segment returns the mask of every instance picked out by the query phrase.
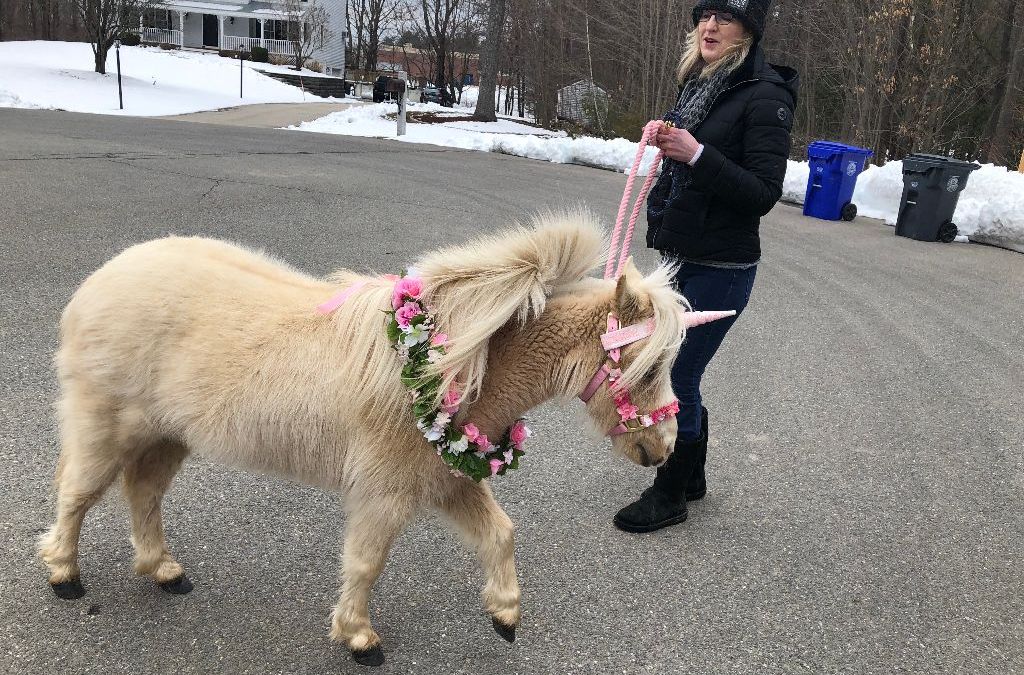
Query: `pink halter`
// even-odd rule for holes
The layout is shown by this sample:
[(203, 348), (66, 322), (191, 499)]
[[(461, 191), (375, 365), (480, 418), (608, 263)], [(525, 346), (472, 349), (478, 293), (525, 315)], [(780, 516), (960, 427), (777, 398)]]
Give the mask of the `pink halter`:
[[(602, 345), (608, 354), (608, 359), (597, 370), (579, 397), (586, 404), (605, 381), (611, 386), (621, 375), (621, 371), (616, 367), (621, 357), (621, 347), (648, 337), (653, 334), (655, 327), (654, 319), (622, 328), (617, 317), (610, 313), (607, 320), (608, 331), (601, 336)], [(632, 403), (627, 388), (613, 390), (615, 404), (620, 416), (620, 422), (607, 432), (609, 436), (616, 436), (641, 430), (654, 425), (677, 413), (679, 409), (678, 401), (673, 400), (670, 404), (661, 407), (645, 415), (640, 415), (638, 408)]]
[[(610, 313), (607, 320), (608, 332), (601, 335), (601, 342), (609, 357), (597, 370), (579, 397), (585, 404), (591, 399), (603, 383), (607, 381), (610, 387), (621, 375), (621, 370), (616, 367), (621, 357), (621, 347), (648, 337), (654, 333), (655, 322), (653, 317), (643, 322), (622, 328), (617, 317)], [(608, 432), (608, 436), (616, 436), (645, 429), (658, 423), (679, 412), (679, 404), (676, 400), (645, 415), (641, 415), (629, 396), (628, 390), (622, 388), (613, 392), (617, 410), (620, 416), (620, 422)], [(734, 315), (736, 311), (692, 311), (683, 313), (683, 325), (689, 328)]]

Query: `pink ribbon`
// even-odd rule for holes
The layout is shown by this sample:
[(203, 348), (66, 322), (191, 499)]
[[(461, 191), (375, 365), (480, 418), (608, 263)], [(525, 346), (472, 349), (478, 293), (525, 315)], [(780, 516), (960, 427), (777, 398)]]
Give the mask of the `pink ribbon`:
[[(370, 282), (370, 279), (365, 279), (355, 283), (331, 297), (330, 299), (317, 306), (317, 312), (323, 314), (330, 314), (344, 304), (351, 296)], [(381, 278), (391, 281), (396, 281), (400, 278), (396, 275), (385, 275)]]

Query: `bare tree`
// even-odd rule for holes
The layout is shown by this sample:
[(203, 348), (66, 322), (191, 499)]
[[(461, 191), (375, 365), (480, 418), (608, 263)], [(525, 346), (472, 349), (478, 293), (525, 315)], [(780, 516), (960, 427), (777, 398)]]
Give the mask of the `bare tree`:
[(284, 0), (283, 9), (290, 16), (287, 25), (287, 38), (291, 44), (295, 60), (294, 70), (300, 70), (304, 67), (305, 63), (315, 51), (323, 49), (332, 35), (329, 26), (329, 15), (325, 7), (315, 0)]
[(480, 78), (478, 99), (474, 114), (475, 118), (481, 121), (496, 121), (495, 91), (498, 83), (498, 68), (503, 29), (505, 24), (506, 10), (506, 0), (489, 0), (488, 5), (485, 40), (480, 51), (479, 60), (479, 66)]
[(389, 30), (395, 27), (399, 9), (398, 0), (366, 0), (366, 19), (364, 27), (365, 33), (365, 52), (364, 61), (366, 70), (377, 70), (377, 65), (379, 48), (382, 38)]
[(151, 0), (75, 0), (75, 8), (81, 19), (93, 51), (95, 63), (95, 73), (106, 74), (105, 66), (108, 52), (114, 41), (138, 27), (140, 14), (151, 4)]

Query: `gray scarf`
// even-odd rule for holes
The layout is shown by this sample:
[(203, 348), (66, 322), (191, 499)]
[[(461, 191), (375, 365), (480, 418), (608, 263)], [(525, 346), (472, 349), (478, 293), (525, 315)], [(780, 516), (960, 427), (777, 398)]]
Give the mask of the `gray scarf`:
[[(700, 79), (698, 74), (691, 75), (684, 83), (674, 108), (665, 115), (662, 119), (672, 122), (675, 127), (685, 129), (691, 132), (704, 120), (712, 104), (719, 94), (725, 90), (729, 73), (721, 69), (707, 79)], [(648, 198), (648, 218), (661, 216), (668, 205), (677, 199), (692, 181), (691, 167), (686, 163), (666, 158), (663, 163), (661, 174)]]

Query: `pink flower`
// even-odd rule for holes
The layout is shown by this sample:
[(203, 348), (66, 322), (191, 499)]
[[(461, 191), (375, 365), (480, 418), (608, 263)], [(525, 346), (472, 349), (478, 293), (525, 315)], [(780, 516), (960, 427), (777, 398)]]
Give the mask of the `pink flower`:
[(529, 436), (530, 432), (523, 420), (519, 420), (515, 422), (510, 431), (510, 440), (518, 449), (522, 444)]
[(456, 389), (452, 388), (445, 395), (442, 404), (442, 409), (449, 414), (455, 414), (458, 410), (461, 401), (461, 397), (459, 393)]
[(485, 452), (490, 452), (493, 447), (489, 440), (487, 436), (483, 434), (479, 434), (475, 440), (475, 443), (479, 446), (480, 451)]
[(404, 277), (397, 281), (393, 290), (392, 303), (393, 308), (396, 309), (402, 305), (407, 297), (411, 299), (418, 299), (422, 290), (422, 284), (421, 280), (415, 277)]
[(638, 408), (627, 399), (617, 404), (616, 408), (622, 419), (632, 419), (637, 417), (638, 413)]
[(436, 333), (431, 339), (431, 346), (437, 346), (442, 345), (446, 343), (448, 339), (448, 335), (444, 333)]
[(396, 310), (396, 320), (400, 327), (405, 328), (409, 327), (412, 319), (422, 313), (422, 308), (418, 303), (412, 302), (406, 302)]
[(503, 461), (499, 459), (492, 459), (489, 461), (492, 476), (497, 474), (498, 472), (504, 465)]
[(478, 428), (474, 424), (470, 423), (463, 426), (463, 431), (467, 438), (471, 442), (477, 442), (481, 435)]

